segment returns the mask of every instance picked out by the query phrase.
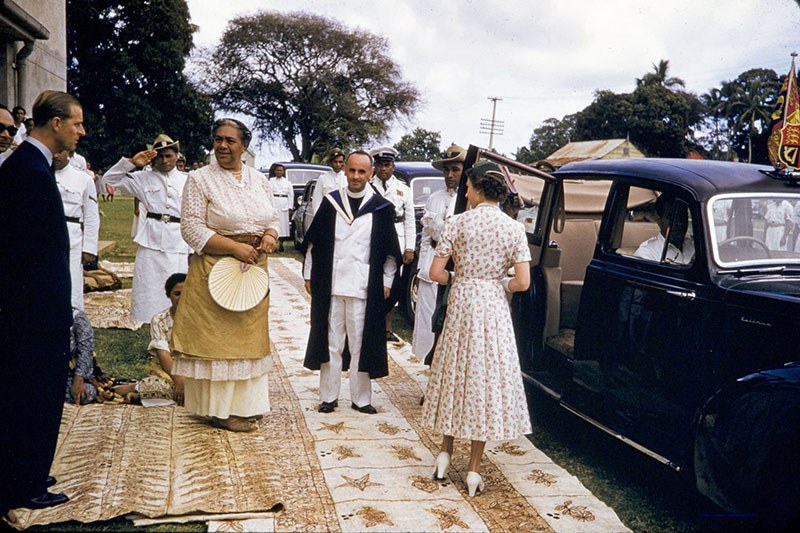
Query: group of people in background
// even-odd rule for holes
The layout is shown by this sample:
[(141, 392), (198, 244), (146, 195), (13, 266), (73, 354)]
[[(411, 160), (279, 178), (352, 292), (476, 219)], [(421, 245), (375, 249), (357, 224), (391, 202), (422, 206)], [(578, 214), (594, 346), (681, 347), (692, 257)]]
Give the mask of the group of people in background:
[[(185, 174), (178, 142), (161, 133), (150, 148), (121, 159), (102, 176), (107, 185), (138, 200), (139, 217), (133, 228), (138, 249), (134, 265), (131, 314), (134, 320), (150, 324), (148, 378), (115, 389), (128, 400), (153, 405), (176, 402), (220, 429), (250, 433), (270, 410), (267, 372), (270, 368), (269, 291), (267, 287), (246, 305), (231, 307), (220, 302), (214, 273), (232, 262), (241, 276), (267, 272), (267, 255), (283, 249), (282, 240), (288, 237), (293, 190), (281, 165), (272, 166), (269, 178), (242, 161), (253, 134), (241, 121), (224, 117), (211, 124), (213, 160)], [(69, 163), (84, 132), (80, 103), (67, 93), (47, 91), (37, 99), (28, 136), (0, 167), (0, 249), (16, 251), (0, 259), (0, 328), (14, 354), (0, 390), (6, 427), (24, 427), (3, 457), (1, 507), (47, 507), (68, 501), (66, 495), (47, 492), (54, 480), (48, 476), (64, 399), (80, 404), (92, 401), (97, 393), (88, 383), (93, 342), (83, 306), (82, 264), (97, 260), (97, 190), (90, 174)], [(467, 486), (470, 495), (483, 488), (479, 465), (485, 441), (512, 439), (531, 430), (506, 294), (528, 289), (530, 257), (524, 227), (497, 208), (507, 193), (505, 178), (496, 164), (481, 163), (466, 171), (466, 213), (454, 214), (456, 191), (464, 173), (466, 151), (454, 144), (434, 166), (444, 172), (446, 189), (430, 196), (425, 209), (420, 261), (420, 292), (413, 351), (431, 364), (422, 423), (444, 435), (432, 475), (445, 476), (456, 437), (472, 440)], [(312, 200), (315, 217), (305, 237), (303, 275), (311, 301), (311, 324), (304, 366), (320, 372), (320, 413), (337, 410), (343, 371), (348, 370), (351, 410), (374, 415), (371, 380), (389, 375), (387, 341), (399, 340), (391, 330), (391, 316), (400, 283), (415, 258), (415, 221), (410, 189), (393, 174), (397, 152), (392, 147), (329, 153), (332, 170), (320, 176)], [(438, 291), (448, 286), (448, 310), (439, 335), (434, 335), (432, 320)], [(33, 375), (51, 392), (33, 402), (19, 388)], [(10, 113), (0, 109), (0, 150), (17, 131)], [(12, 466), (32, 442), (37, 449), (34, 469)]]

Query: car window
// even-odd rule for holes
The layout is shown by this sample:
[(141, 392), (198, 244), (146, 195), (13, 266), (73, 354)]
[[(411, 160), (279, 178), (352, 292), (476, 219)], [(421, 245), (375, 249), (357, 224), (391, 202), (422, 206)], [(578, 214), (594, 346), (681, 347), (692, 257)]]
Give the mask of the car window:
[(290, 169), (292, 168), (286, 170), (286, 175), (289, 181), (294, 185), (305, 185), (309, 180), (314, 179), (324, 172), (323, 170), (311, 169)]
[(439, 176), (437, 177), (431, 176), (433, 177), (419, 177), (415, 178), (411, 181), (412, 195), (415, 207), (420, 207), (424, 206), (428, 198), (432, 193), (445, 188), (444, 178)]
[(614, 209), (618, 216), (612, 217), (612, 222), (616, 226), (611, 230), (612, 242), (611, 250), (618, 254), (647, 262), (683, 266), (691, 265), (695, 258), (695, 242), (691, 210), (686, 202), (669, 191), (630, 186), (621, 188), (616, 198)]
[(800, 199), (800, 194), (756, 193), (724, 194), (711, 198), (707, 206), (712, 248), (716, 264), (727, 267), (735, 267), (762, 264), (771, 264), (800, 263)]

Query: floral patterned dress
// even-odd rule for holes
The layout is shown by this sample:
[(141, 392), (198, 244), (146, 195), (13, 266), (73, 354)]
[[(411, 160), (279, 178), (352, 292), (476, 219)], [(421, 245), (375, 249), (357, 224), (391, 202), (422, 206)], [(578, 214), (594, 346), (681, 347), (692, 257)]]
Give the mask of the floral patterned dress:
[(506, 215), (493, 204), (485, 203), (448, 220), (436, 249), (436, 257), (452, 257), (455, 267), (444, 328), (437, 345), (425, 396), (423, 424), (432, 430), (454, 437), (481, 441), (510, 440), (532, 431), (507, 296), (501, 282), (514, 263), (530, 261), (530, 253), (523, 225)]

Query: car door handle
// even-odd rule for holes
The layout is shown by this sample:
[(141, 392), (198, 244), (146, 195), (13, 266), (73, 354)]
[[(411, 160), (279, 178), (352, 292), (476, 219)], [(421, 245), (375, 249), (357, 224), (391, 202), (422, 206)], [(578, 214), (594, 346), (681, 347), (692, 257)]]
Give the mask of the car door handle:
[(694, 300), (697, 294), (693, 291), (683, 291), (667, 290), (666, 293), (673, 296), (676, 296), (683, 299), (690, 300)]

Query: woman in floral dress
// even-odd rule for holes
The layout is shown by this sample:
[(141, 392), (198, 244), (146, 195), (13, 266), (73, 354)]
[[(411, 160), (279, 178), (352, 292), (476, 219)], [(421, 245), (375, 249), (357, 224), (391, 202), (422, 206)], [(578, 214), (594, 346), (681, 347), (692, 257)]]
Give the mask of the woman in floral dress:
[[(446, 284), (450, 275), (444, 268), (451, 257), (455, 265), (444, 328), (437, 345), (425, 397), (423, 420), (425, 426), (444, 435), (434, 477), (443, 478), (449, 465), (455, 437), (472, 440), (467, 482), (470, 497), (485, 487), (478, 471), (486, 440), (510, 440), (532, 431), (520, 369), (515, 339), (506, 292), (526, 291), (530, 282), (529, 264), (530, 253), (523, 225), (503, 213), (497, 205), (508, 194), (505, 181), (496, 164), (482, 161), (468, 172), (467, 197), (471, 209), (449, 220), (438, 243), (430, 274), (431, 280)], [(507, 277), (508, 270), (513, 266), (515, 277)]]

